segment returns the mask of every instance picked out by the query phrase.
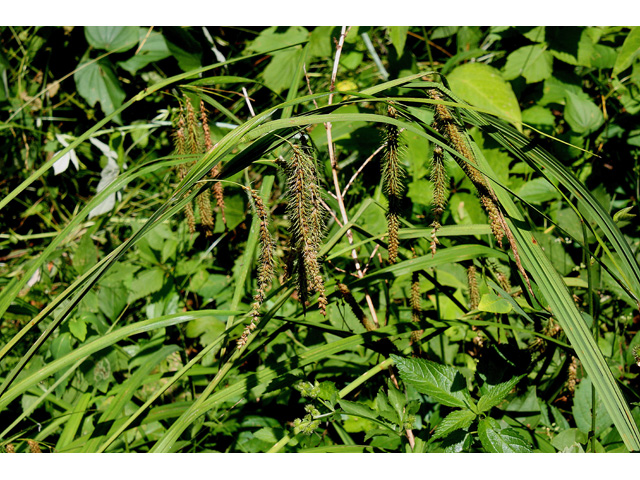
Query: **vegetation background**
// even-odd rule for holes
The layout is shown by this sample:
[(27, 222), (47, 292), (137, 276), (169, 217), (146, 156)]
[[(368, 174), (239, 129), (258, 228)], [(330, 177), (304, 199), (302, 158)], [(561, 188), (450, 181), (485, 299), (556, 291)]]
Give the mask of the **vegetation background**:
[[(639, 366), (640, 231), (637, 219), (640, 190), (640, 27), (307, 27), (2, 27), (0, 57), (1, 160), (0, 201), (0, 450), (23, 452), (623, 452), (640, 449)], [(508, 229), (502, 246), (494, 235), (497, 228)], [(497, 214), (483, 203), (488, 195), (495, 200)], [(457, 133), (471, 153), (455, 146)], [(304, 223), (318, 221), (307, 238)]]

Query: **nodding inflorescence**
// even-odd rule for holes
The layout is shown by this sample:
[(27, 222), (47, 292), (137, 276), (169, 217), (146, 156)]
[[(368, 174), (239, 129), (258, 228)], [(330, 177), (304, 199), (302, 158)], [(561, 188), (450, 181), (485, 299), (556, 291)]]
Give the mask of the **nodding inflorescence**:
[[(533, 296), (533, 291), (527, 274), (522, 265), (514, 237), (499, 207), (499, 202), (495, 193), (486, 178), (476, 167), (477, 161), (470, 145), (458, 124), (446, 105), (437, 102), (434, 106), (434, 117), (433, 128), (444, 136), (450, 145), (459, 155), (451, 155), (474, 185), (478, 195), (480, 203), (487, 213), (492, 231), (500, 247), (503, 246), (503, 239), (506, 235), (513, 252), (516, 264), (525, 281), (530, 292)], [(437, 89), (430, 89), (427, 94), (434, 100), (444, 100)], [(434, 252), (437, 240), (432, 233), (432, 252)]]
[[(501, 215), (492, 191), (484, 176), (475, 166), (477, 163), (472, 150), (447, 106), (436, 103), (433, 127), (447, 139), (451, 147), (457, 151), (466, 161), (452, 154), (452, 156), (473, 184), (480, 199), (480, 203), (487, 212), (490, 220), (492, 231), (500, 246), (502, 246), (502, 239), (505, 235), (503, 222), (501, 220)], [(431, 89), (428, 94), (435, 100), (443, 100), (437, 89)]]
[(319, 258), (319, 252), (325, 232), (326, 224), (325, 214), (321, 204), (321, 193), (317, 165), (312, 149), (307, 145), (292, 145), (292, 153), (290, 158), (284, 165), (287, 182), (287, 195), (288, 199), (287, 212), (290, 223), (290, 249), (293, 263), (286, 273), (293, 278), (297, 284), (298, 294), (304, 306), (310, 294), (318, 293), (318, 306), (321, 313), (326, 316), (327, 301)]
[[(391, 124), (387, 124), (385, 128), (385, 137), (382, 161), (382, 171), (384, 184), (384, 188), (388, 201), (388, 207), (386, 215), (388, 227), (388, 257), (390, 263), (396, 263), (399, 244), (399, 218), (402, 201), (402, 196), (404, 189), (403, 181), (405, 176), (405, 172), (400, 162), (400, 160), (403, 150), (400, 139), (400, 129), (395, 125)], [(397, 118), (397, 111), (391, 104), (388, 108), (388, 116), (392, 118)]]
[(265, 298), (266, 292), (270, 289), (275, 271), (275, 254), (276, 244), (274, 239), (269, 230), (269, 214), (262, 199), (257, 191), (250, 189), (249, 194), (255, 215), (259, 223), (259, 241), (260, 251), (257, 262), (258, 266), (257, 288), (252, 306), (251, 317), (251, 321), (245, 328), (240, 338), (237, 342), (238, 349), (245, 345), (251, 332), (255, 329), (260, 319), (260, 309)]
[[(174, 147), (176, 155), (180, 157), (195, 156), (201, 155), (207, 151), (207, 146), (211, 146), (211, 140), (207, 120), (206, 111), (201, 101), (200, 108), (200, 118), (203, 125), (199, 124), (195, 111), (189, 99), (185, 95), (185, 99), (181, 102), (174, 128)], [(200, 222), (206, 236), (212, 236), (215, 226), (215, 220), (211, 208), (209, 189), (204, 189), (198, 196), (196, 201), (200, 215)], [(190, 201), (185, 207), (185, 214), (190, 233), (196, 233), (196, 222), (193, 207)], [(180, 180), (185, 178), (190, 167), (194, 165), (195, 161), (179, 164), (177, 173)]]
[(468, 283), (470, 304), (470, 309), (474, 310), (478, 308), (480, 297), (477, 278), (477, 271), (475, 266), (470, 265), (467, 270)]
[(433, 215), (434, 219), (431, 225), (432, 226), (430, 249), (434, 256), (438, 245), (437, 233), (441, 226), (441, 218), (447, 202), (448, 188), (449, 178), (444, 165), (444, 152), (441, 146), (434, 144), (431, 166), (431, 173), (430, 178), (433, 185)]

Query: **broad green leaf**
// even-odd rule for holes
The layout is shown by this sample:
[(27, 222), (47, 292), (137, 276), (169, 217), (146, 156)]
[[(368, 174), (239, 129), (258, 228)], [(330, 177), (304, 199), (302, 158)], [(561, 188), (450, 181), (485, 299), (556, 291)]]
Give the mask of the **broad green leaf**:
[(514, 430), (510, 428), (502, 428), (497, 421), (492, 418), (488, 417), (479, 421), (478, 431), (478, 435), (485, 450), (490, 453), (532, 453), (531, 445), (525, 440)]
[(591, 133), (600, 127), (604, 122), (604, 117), (600, 108), (588, 98), (584, 98), (575, 94), (570, 91), (566, 91), (566, 105), (564, 113), (564, 117), (567, 122), (574, 131), (581, 134)]
[(132, 303), (139, 299), (147, 296), (160, 290), (164, 284), (165, 273), (163, 269), (159, 267), (155, 267), (150, 269), (141, 271), (132, 282), (127, 301), (128, 303)]
[(508, 381), (496, 385), (489, 389), (488, 392), (481, 397), (478, 402), (478, 409), (482, 412), (487, 412), (492, 408), (499, 405), (507, 396), (522, 378), (522, 375), (517, 377), (513, 377)]
[(540, 105), (535, 105), (527, 109), (522, 112), (522, 118), (524, 123), (532, 125), (536, 127), (545, 127), (543, 126), (553, 127), (555, 124), (555, 117), (549, 109), (544, 107)]
[(466, 409), (453, 411), (443, 419), (438, 425), (433, 435), (434, 439), (445, 437), (455, 430), (468, 428), (476, 418), (476, 414), (470, 410)]
[[(581, 379), (576, 390), (572, 411), (577, 427), (583, 432), (587, 433), (591, 430), (592, 422), (592, 383), (588, 377)], [(598, 435), (612, 424), (611, 418), (607, 411), (600, 395), (596, 395), (596, 427), (595, 434)]]
[(628, 68), (640, 54), (640, 27), (636, 26), (631, 29), (618, 53), (613, 70), (613, 75), (616, 76)]
[(524, 183), (517, 192), (518, 196), (523, 200), (534, 205), (538, 205), (548, 201), (556, 199), (560, 197), (560, 195), (554, 185), (544, 178), (535, 178)]
[(397, 56), (400, 57), (402, 56), (409, 28), (408, 26), (392, 26), (387, 28), (387, 30), (392, 43), (397, 52)]
[(618, 57), (618, 50), (615, 48), (606, 45), (598, 44), (594, 46), (593, 54), (590, 62), (592, 67), (600, 69), (609, 69), (613, 68)]
[(123, 50), (132, 48), (138, 42), (138, 27), (130, 26), (86, 26), (84, 29), (86, 38), (89, 44), (95, 48), (105, 50)]
[(577, 65), (589, 67), (591, 58), (593, 54), (594, 42), (588, 29), (581, 27), (566, 27), (547, 27), (545, 35), (545, 39), (549, 45), (550, 50), (554, 57), (571, 65)]
[(378, 421), (378, 414), (373, 410), (365, 405), (356, 402), (352, 402), (344, 400), (340, 400), (338, 403), (345, 413), (350, 415), (354, 415), (360, 417), (367, 418), (373, 420)]
[(96, 246), (95, 246), (91, 237), (91, 232), (87, 232), (78, 243), (77, 247), (73, 256), (73, 266), (78, 274), (82, 274), (89, 270), (97, 262), (98, 254)]
[(522, 118), (519, 104), (510, 84), (505, 81), (498, 70), (488, 65), (480, 63), (469, 63), (456, 67), (447, 78), (454, 93), (475, 107), (483, 108), (498, 116), (503, 117), (518, 126), (521, 122)]
[(450, 407), (469, 408), (470, 398), (465, 379), (456, 368), (446, 365), (442, 365), (419, 358), (405, 358), (392, 355), (403, 381), (412, 386), (421, 393), (431, 396), (437, 402)]
[(251, 52), (263, 52), (280, 48), (300, 43), (304, 41), (308, 38), (309, 34), (308, 30), (302, 26), (280, 27), (275, 25), (264, 30), (246, 47), (246, 51)]
[[(92, 107), (99, 103), (101, 108), (105, 115), (110, 115), (120, 108), (126, 96), (109, 62), (105, 60), (100, 61), (82, 62), (74, 74), (74, 78), (78, 92), (88, 103)], [(120, 114), (115, 114), (114, 121), (121, 123)]]
[(73, 318), (69, 320), (69, 329), (72, 335), (76, 338), (81, 342), (84, 342), (87, 332), (87, 327), (86, 323), (82, 317), (77, 318)]
[(511, 304), (506, 300), (493, 293), (487, 293), (482, 296), (480, 301), (478, 305), (478, 310), (487, 312), (503, 314), (508, 313), (512, 310)]
[(117, 63), (118, 65), (129, 72), (134, 75), (141, 69), (149, 64), (163, 59), (169, 57), (171, 53), (163, 36), (160, 32), (152, 31), (147, 38), (148, 28), (138, 28), (138, 41), (140, 45), (144, 41), (143, 47), (130, 58), (125, 61)]
[(560, 432), (551, 440), (551, 444), (560, 452), (566, 452), (579, 451), (574, 449), (578, 447), (582, 450), (582, 445), (586, 444), (588, 440), (588, 435), (577, 428), (570, 428)]
[(298, 59), (300, 55), (301, 47), (296, 47), (274, 54), (270, 62), (263, 71), (264, 84), (275, 92), (279, 93), (290, 87), (292, 79), (294, 78), (297, 68)]
[(547, 51), (544, 45), (539, 44), (522, 47), (508, 55), (503, 75), (506, 80), (512, 80), (521, 75), (526, 79), (527, 83), (536, 83), (551, 77), (552, 71), (553, 55)]

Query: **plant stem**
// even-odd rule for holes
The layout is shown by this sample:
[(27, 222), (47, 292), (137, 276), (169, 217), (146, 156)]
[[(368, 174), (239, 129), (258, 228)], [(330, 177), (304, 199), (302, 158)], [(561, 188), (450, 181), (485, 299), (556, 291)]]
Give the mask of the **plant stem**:
[[(349, 221), (344, 202), (344, 198), (342, 193), (338, 176), (338, 167), (332, 140), (332, 126), (331, 122), (324, 123), (327, 134), (327, 141), (335, 193), (343, 223), (347, 224)], [(336, 54), (332, 74), (330, 88), (330, 94), (328, 100), (328, 105), (332, 104), (333, 95), (339, 62), (345, 38), (349, 29), (343, 25), (340, 37), (337, 43)], [(373, 302), (368, 292), (365, 292), (365, 296), (374, 324), (378, 327), (379, 323)], [(357, 274), (361, 280), (364, 276), (355, 249), (353, 249), (351, 254), (354, 261)], [(353, 246), (353, 234), (349, 228), (346, 233), (349, 244)]]

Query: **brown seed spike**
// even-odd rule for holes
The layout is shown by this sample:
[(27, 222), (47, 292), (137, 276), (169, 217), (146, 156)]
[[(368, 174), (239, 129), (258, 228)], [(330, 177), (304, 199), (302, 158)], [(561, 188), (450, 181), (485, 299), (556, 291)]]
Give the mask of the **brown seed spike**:
[(470, 309), (474, 310), (478, 308), (480, 298), (478, 286), (477, 277), (476, 267), (472, 265), (467, 270), (468, 281), (470, 304)]
[[(397, 259), (399, 243), (399, 217), (402, 201), (402, 194), (404, 190), (403, 180), (405, 176), (404, 169), (400, 162), (400, 157), (402, 149), (400, 142), (400, 132), (397, 125), (387, 124), (385, 131), (384, 153), (382, 159), (382, 171), (384, 183), (384, 189), (387, 195), (388, 201), (388, 209), (386, 214), (388, 227), (388, 254), (390, 263), (395, 263)], [(397, 110), (392, 106), (388, 106), (388, 115), (392, 118), (397, 118)]]
[(293, 260), (288, 273), (296, 279), (299, 297), (305, 306), (309, 293), (319, 293), (319, 307), (322, 313), (326, 315), (326, 303), (324, 282), (322, 277), (318, 255), (325, 229), (325, 215), (320, 203), (321, 195), (316, 162), (311, 155), (311, 150), (306, 146), (292, 145), (292, 157), (285, 165), (288, 189), (287, 193), (288, 197), (287, 213), (290, 219), (290, 244)]

